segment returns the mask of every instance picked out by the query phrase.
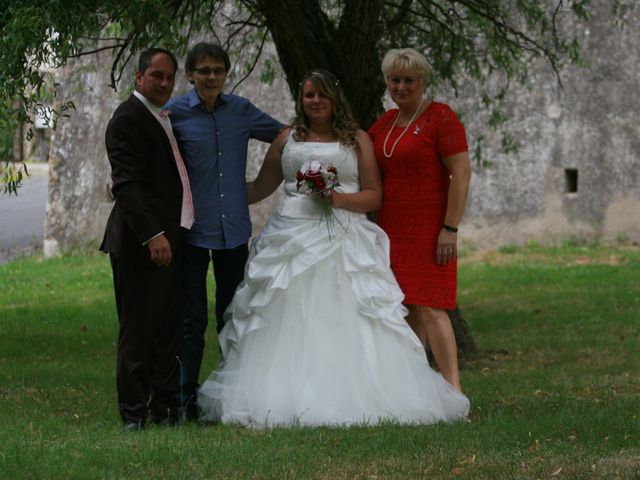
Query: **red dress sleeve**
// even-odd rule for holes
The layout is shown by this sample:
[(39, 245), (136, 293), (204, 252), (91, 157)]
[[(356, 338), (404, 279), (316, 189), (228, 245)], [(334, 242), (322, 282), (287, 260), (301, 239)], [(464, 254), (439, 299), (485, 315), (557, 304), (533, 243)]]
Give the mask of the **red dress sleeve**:
[(437, 126), (436, 133), (436, 146), (439, 157), (444, 158), (463, 152), (468, 151), (468, 146), (464, 126), (455, 113), (447, 105), (443, 110), (441, 119)]

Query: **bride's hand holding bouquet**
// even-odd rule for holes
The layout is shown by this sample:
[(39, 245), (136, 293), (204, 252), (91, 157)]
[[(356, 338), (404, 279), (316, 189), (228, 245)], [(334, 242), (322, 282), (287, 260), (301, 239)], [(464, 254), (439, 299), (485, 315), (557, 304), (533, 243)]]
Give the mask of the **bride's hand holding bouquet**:
[(303, 194), (313, 196), (317, 196), (321, 198), (326, 197), (330, 197), (333, 189), (340, 184), (338, 177), (337, 169), (331, 164), (326, 165), (318, 160), (310, 160), (303, 163), (296, 174), (296, 178), (297, 182), (296, 186), (298, 191)]
[(332, 208), (340, 208), (338, 204), (342, 194), (334, 190), (340, 184), (336, 167), (330, 164), (325, 164), (318, 160), (311, 160), (303, 163), (296, 173), (296, 190), (302, 194), (314, 197), (320, 202), (321, 208), (321, 215), (320, 220), (326, 222), (329, 234), (335, 223), (339, 223)]

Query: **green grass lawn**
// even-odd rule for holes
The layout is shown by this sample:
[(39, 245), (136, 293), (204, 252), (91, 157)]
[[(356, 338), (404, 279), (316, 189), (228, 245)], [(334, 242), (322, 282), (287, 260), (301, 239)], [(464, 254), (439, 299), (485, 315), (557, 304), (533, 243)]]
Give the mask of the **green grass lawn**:
[[(115, 394), (116, 319), (108, 258), (102, 255), (80, 254), (44, 261), (38, 258), (22, 259), (0, 266), (0, 478), (67, 479), (103, 478), (270, 479), (640, 479), (640, 247), (592, 246), (508, 248), (498, 252), (467, 252), (460, 260), (459, 304), (482, 352), (463, 364), (462, 383), (472, 403), (472, 423), (415, 427), (390, 424), (371, 428), (302, 428), (255, 431), (236, 427), (187, 425), (174, 428), (151, 428), (139, 434), (121, 434)], [(217, 360), (214, 333), (211, 328), (203, 372), (212, 370)]]

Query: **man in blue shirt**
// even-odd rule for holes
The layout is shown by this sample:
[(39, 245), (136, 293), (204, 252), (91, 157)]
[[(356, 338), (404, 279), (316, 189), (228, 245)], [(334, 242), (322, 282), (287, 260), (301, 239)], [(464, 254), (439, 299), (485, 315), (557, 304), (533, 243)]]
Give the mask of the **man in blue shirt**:
[(187, 55), (185, 68), (188, 79), (196, 87), (186, 95), (172, 99), (166, 106), (170, 113), (171, 124), (188, 171), (195, 212), (195, 221), (191, 229), (183, 234), (184, 307), (183, 311), (184, 337), (180, 385), (179, 406), (189, 419), (196, 419), (198, 414), (195, 402), (207, 323), (207, 303), (206, 278), (210, 260), (212, 261), (216, 286), (216, 310), (217, 332), (223, 328), (223, 314), (242, 279), (248, 254), (248, 243), (251, 233), (251, 225), (245, 189), (246, 160), (249, 138), (271, 143), (284, 125), (261, 111), (244, 98), (222, 93), (230, 66), (229, 56), (219, 45), (203, 42), (194, 46)]

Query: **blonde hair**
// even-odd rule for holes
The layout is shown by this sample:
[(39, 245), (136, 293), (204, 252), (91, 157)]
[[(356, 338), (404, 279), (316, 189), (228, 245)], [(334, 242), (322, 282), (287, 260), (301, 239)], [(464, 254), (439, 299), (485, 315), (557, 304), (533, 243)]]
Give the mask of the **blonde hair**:
[(411, 48), (405, 48), (401, 49), (390, 49), (384, 56), (381, 67), (385, 80), (388, 78), (389, 73), (393, 70), (400, 70), (408, 73), (412, 73), (418, 75), (423, 80), (425, 88), (427, 86), (431, 68), (424, 55)]

